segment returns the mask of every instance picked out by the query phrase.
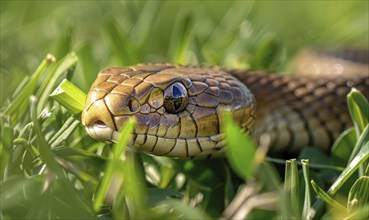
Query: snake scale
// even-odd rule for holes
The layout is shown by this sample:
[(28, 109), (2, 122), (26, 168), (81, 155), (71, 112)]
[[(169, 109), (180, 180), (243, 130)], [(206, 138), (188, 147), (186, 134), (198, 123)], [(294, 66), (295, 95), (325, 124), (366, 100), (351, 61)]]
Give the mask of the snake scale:
[[(169, 64), (143, 64), (127, 67), (113, 67), (104, 69), (99, 73), (88, 94), (85, 107), (82, 114), (82, 122), (90, 136), (97, 140), (115, 142), (118, 133), (128, 118), (135, 117), (136, 123), (130, 148), (154, 155), (169, 156), (180, 158), (211, 157), (224, 154), (224, 137), (222, 133), (222, 111), (226, 110), (231, 111), (234, 118), (245, 131), (257, 142), (262, 134), (269, 136), (271, 151), (278, 152), (296, 153), (304, 146), (313, 146), (328, 150), (337, 136), (345, 129), (352, 126), (346, 103), (346, 96), (353, 86), (369, 97), (368, 52), (358, 53), (339, 52), (332, 54), (317, 53), (304, 55), (296, 71), (300, 73), (299, 75), (272, 74), (261, 71), (252, 72), (237, 70), (228, 70), (216, 67), (192, 66)], [(316, 76), (312, 73), (327, 71), (330, 75)]]

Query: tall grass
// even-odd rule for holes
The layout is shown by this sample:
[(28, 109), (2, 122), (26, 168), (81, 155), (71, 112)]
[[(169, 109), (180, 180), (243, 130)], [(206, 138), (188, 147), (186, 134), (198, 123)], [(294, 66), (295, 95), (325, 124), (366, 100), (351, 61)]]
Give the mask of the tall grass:
[[(355, 127), (345, 132), (338, 138), (329, 156), (313, 148), (304, 149), (296, 160), (292, 159), (287, 161), (266, 157), (263, 148), (256, 148), (250, 140), (237, 132), (237, 125), (228, 117), (226, 131), (232, 135), (228, 157), (211, 160), (175, 160), (170, 158), (128, 153), (122, 158), (128, 134), (135, 122), (130, 123), (122, 134), (120, 144), (112, 145), (97, 142), (88, 137), (80, 123), (80, 99), (71, 100), (77, 105), (65, 105), (57, 98), (71, 90), (70, 83), (51, 98), (49, 96), (62, 80), (67, 79), (80, 88), (79, 97), (83, 97), (100, 69), (107, 66), (130, 65), (139, 62), (167, 62), (217, 65), (225, 67), (290, 71), (290, 62), (298, 50), (305, 47), (348, 47), (368, 48), (368, 3), (363, 1), (317, 2), (305, 2), (294, 3), (290, 1), (265, 2), (243, 1), (123, 1), (119, 2), (77, 1), (33, 2), (1, 1), (1, 82), (0, 211), (1, 219), (109, 218), (120, 219), (175, 219), (240, 218), (261, 219), (281, 217), (288, 218), (368, 218), (369, 152), (368, 103), (358, 91), (352, 91), (348, 97), (349, 108)], [(246, 147), (240, 148), (237, 143), (245, 143)], [(278, 174), (285, 169), (285, 177)]]

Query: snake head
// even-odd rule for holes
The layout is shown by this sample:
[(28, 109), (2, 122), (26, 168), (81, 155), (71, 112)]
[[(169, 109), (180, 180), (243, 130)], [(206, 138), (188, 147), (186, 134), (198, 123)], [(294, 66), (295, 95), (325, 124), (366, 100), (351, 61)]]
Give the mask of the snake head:
[(118, 133), (129, 118), (134, 116), (136, 123), (130, 148), (156, 155), (164, 155), (183, 158), (222, 154), (224, 145), (223, 141), (221, 111), (226, 109), (232, 111), (234, 117), (245, 130), (249, 131), (253, 127), (255, 106), (254, 97), (244, 85), (232, 76), (219, 69), (213, 68), (179, 66), (167, 64), (156, 64), (154, 65), (139, 65), (126, 68), (116, 67), (105, 69), (99, 73), (88, 94), (85, 107), (82, 116), (82, 122), (90, 136), (97, 140), (109, 142), (115, 142)]

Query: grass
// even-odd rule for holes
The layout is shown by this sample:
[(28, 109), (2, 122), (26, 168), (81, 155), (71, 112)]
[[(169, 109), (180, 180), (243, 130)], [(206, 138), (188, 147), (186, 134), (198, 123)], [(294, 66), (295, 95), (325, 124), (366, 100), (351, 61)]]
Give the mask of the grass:
[[(237, 125), (228, 117), (226, 131), (232, 135), (228, 157), (211, 160), (175, 160), (170, 158), (128, 153), (122, 158), (128, 133), (134, 125), (133, 120), (122, 134), (120, 144), (109, 145), (92, 140), (85, 132), (80, 122), (81, 100), (101, 68), (113, 65), (130, 65), (139, 62), (167, 62), (218, 65), (224, 67), (291, 71), (290, 62), (299, 49), (309, 46), (331, 48), (348, 46), (368, 49), (368, 2), (308, 2), (293, 3), (289, 1), (269, 2), (237, 1), (197, 2), (187, 1), (173, 2), (155, 1), (105, 2), (77, 1), (35, 2), (1, 1), (1, 82), (0, 207), (0, 219), (51, 219), (60, 218), (97, 219), (199, 219), (235, 217), (246, 215), (235, 211), (241, 204), (249, 219), (286, 218), (320, 218), (349, 219), (368, 218), (369, 150), (368, 101), (357, 91), (353, 90), (348, 97), (348, 105), (354, 125), (337, 139), (329, 156), (314, 148), (305, 148), (296, 159), (284, 160), (267, 157), (263, 148), (256, 148), (250, 140), (237, 132)], [(75, 104), (68, 106), (68, 92), (76, 90), (73, 84), (80, 88), (78, 98), (72, 100)], [(50, 98), (52, 93), (62, 81), (66, 82)], [(244, 143), (248, 147), (239, 148), (237, 143)]]

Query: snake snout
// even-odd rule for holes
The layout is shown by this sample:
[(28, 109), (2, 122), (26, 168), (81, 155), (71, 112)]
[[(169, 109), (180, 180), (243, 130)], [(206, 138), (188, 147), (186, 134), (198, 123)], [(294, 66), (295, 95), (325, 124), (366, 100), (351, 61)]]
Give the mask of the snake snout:
[[(84, 111), (82, 119), (82, 123), (85, 125), (85, 129), (88, 134), (89, 135), (94, 139), (98, 141), (101, 141), (109, 144), (114, 143), (116, 143), (118, 138), (119, 133), (117, 129), (116, 130), (116, 125), (114, 120), (113, 117), (106, 117), (106, 115), (102, 115), (100, 111), (100, 113), (95, 111), (94, 112)], [(126, 117), (122, 116), (120, 116), (118, 121), (121, 128), (125, 123)], [(133, 138), (135, 138), (134, 133), (132, 137)], [(130, 118), (129, 115), (127, 118)]]
[(113, 118), (110, 113), (108, 108), (103, 100), (98, 100), (91, 105), (85, 108), (83, 112), (82, 122), (85, 126), (87, 132), (90, 136), (96, 140), (108, 142), (112, 141), (116, 132), (116, 127)]

